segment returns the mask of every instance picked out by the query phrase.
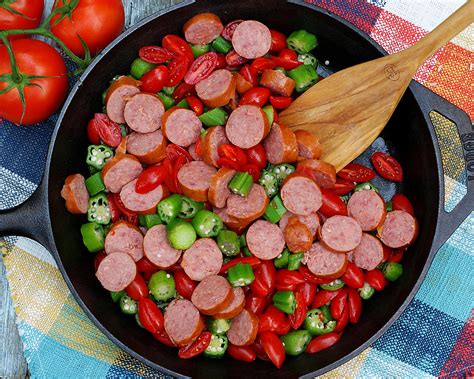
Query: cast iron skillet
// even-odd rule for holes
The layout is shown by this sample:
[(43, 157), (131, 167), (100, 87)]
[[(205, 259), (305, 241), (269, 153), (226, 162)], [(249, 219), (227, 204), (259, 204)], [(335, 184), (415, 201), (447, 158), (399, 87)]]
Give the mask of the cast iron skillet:
[[(317, 55), (322, 62), (329, 60), (328, 71), (334, 71), (381, 56), (385, 52), (361, 32), (343, 20), (322, 9), (297, 1), (269, 0), (239, 1), (221, 1), (203, 0), (195, 3), (188, 1), (148, 18), (122, 35), (97, 58), (76, 84), (61, 113), (51, 141), (44, 178), (38, 189), (27, 202), (14, 209), (0, 215), (0, 235), (22, 235), (37, 240), (52, 253), (73, 295), (95, 325), (120, 347), (148, 365), (174, 375), (200, 377), (240, 377), (245, 366), (245, 377), (274, 377), (315, 376), (334, 368), (352, 358), (376, 340), (399, 316), (417, 291), (437, 250), (471, 211), (474, 198), (472, 181), (468, 185), (468, 193), (450, 214), (445, 213), (443, 205), (444, 191), (442, 166), (436, 138), (427, 113), (436, 109), (456, 123), (464, 140), (473, 139), (471, 122), (465, 113), (416, 83), (412, 83), (382, 136), (405, 170), (404, 191), (413, 202), (420, 225), (420, 236), (405, 257), (403, 278), (364, 304), (364, 312), (358, 324), (349, 326), (338, 344), (316, 355), (301, 355), (295, 358), (289, 357), (281, 369), (277, 370), (268, 362), (258, 361), (245, 365), (231, 359), (211, 360), (200, 357), (192, 360), (179, 360), (176, 351), (158, 343), (149, 333), (139, 328), (131, 318), (122, 314), (95, 278), (93, 270), (93, 257), (83, 246), (79, 230), (85, 219), (67, 213), (60, 191), (66, 175), (78, 172), (88, 175), (84, 162), (87, 143), (85, 126), (93, 114), (101, 111), (101, 94), (107, 84), (115, 75), (128, 72), (131, 63), (141, 46), (158, 43), (166, 33), (180, 33), (184, 23), (195, 13), (210, 11), (219, 15), (225, 23), (235, 19), (256, 19), (273, 28), (287, 33), (298, 28), (304, 28), (316, 34), (319, 41)], [(472, 160), (466, 164), (469, 170), (474, 171)]]

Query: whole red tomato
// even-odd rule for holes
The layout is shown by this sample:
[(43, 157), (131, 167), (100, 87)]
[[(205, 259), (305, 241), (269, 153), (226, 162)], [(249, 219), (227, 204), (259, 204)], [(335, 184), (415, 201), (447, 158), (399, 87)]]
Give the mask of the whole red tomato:
[[(33, 39), (21, 39), (12, 41), (12, 48), (21, 76), (17, 85), (25, 85), (24, 90), (26, 108), (22, 119), (23, 108), (18, 89), (14, 88), (0, 95), (0, 117), (18, 124), (29, 125), (45, 120), (55, 112), (62, 103), (66, 95), (68, 87), (67, 70), (63, 60), (57, 51), (45, 42)], [(0, 75), (12, 73), (9, 57), (5, 46), (0, 46)], [(0, 91), (9, 86), (10, 82), (3, 80), (0, 84)], [(30, 75), (41, 76), (51, 76), (46, 78), (29, 79)]]
[[(40, 23), (44, 7), (44, 0), (13, 0), (5, 3), (4, 1), (0, 2), (0, 30), (23, 29), (29, 29), (36, 28)], [(11, 37), (11, 39), (20, 37), (16, 35)]]
[[(79, 35), (89, 48), (92, 55), (96, 54), (107, 45), (123, 31), (125, 18), (123, 6), (121, 0), (79, 0), (78, 5), (65, 17), (58, 24), (51, 27), (52, 33), (56, 36), (75, 54), (79, 56), (84, 56), (84, 49), (78, 36)], [(54, 8), (64, 7), (64, 0), (58, 0), (55, 4)], [(60, 17), (60, 13), (52, 18), (51, 25)]]

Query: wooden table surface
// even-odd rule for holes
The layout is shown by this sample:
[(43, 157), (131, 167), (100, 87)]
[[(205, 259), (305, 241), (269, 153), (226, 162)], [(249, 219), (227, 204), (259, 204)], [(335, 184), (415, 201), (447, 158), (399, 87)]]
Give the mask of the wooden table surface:
[[(15, 323), (15, 315), (6, 279), (6, 274), (2, 259), (0, 261), (0, 378), (25, 378), (28, 374), (28, 370), (26, 361), (23, 354), (23, 350)], [(129, 27), (145, 17), (168, 6), (181, 2), (180, 0), (123, 0), (126, 16), (125, 27)], [(50, 10), (54, 0), (45, 0), (45, 11)]]

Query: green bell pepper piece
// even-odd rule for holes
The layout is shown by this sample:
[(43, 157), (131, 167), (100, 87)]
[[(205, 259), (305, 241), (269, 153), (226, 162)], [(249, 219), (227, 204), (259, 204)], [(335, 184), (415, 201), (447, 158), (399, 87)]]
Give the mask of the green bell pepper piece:
[(189, 46), (190, 46), (194, 56), (194, 58), (197, 58), (203, 55), (208, 52), (209, 52), (210, 48), (210, 44), (196, 44), (198, 45), (189, 44)]
[(136, 58), (132, 63), (130, 71), (131, 75), (136, 79), (139, 79), (144, 75), (157, 66), (154, 64), (149, 63), (145, 61), (140, 58)]
[(213, 49), (217, 52), (221, 54), (227, 54), (232, 48), (232, 44), (224, 38), (222, 36), (218, 36), (211, 44)]
[(205, 112), (199, 116), (199, 118), (204, 125), (208, 127), (221, 125), (225, 125), (227, 114), (222, 108), (214, 108), (210, 110)]

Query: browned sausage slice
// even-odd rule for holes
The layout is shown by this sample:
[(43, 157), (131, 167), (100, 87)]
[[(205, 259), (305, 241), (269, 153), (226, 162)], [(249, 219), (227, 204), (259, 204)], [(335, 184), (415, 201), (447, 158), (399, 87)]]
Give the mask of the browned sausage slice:
[(231, 289), (233, 290), (234, 297), (231, 303), (224, 309), (218, 313), (217, 313), (212, 316), (216, 319), (231, 319), (237, 316), (243, 309), (245, 305), (245, 295), (243, 289), (240, 287), (235, 287)]
[(268, 135), (263, 142), (263, 145), (265, 149), (267, 159), (270, 163), (275, 164), (293, 162), (297, 160), (298, 152), (298, 146), (295, 135), (290, 129), (285, 126), (274, 123)]
[(257, 335), (258, 329), (258, 319), (256, 315), (252, 312), (244, 308), (241, 313), (236, 317), (232, 321), (231, 327), (227, 333), (228, 338), (230, 343), (237, 346), (246, 346), (250, 345), (254, 342)]
[(254, 59), (263, 56), (269, 52), (272, 40), (270, 31), (268, 27), (260, 22), (252, 20), (248, 20), (240, 23), (235, 29), (232, 38), (232, 44), (236, 52), (241, 56), (248, 59)]
[(211, 182), (212, 177), (217, 171), (214, 167), (200, 161), (191, 161), (182, 166), (178, 173), (178, 180), (182, 188), (183, 194), (197, 201), (208, 201), (208, 192)]
[(326, 248), (337, 253), (346, 253), (356, 248), (360, 244), (362, 236), (362, 230), (357, 221), (350, 217), (337, 215), (328, 218), (321, 228), (320, 231), (320, 241)]
[(155, 225), (147, 231), (143, 240), (143, 248), (145, 256), (154, 264), (159, 267), (165, 269), (175, 264), (181, 256), (181, 250), (177, 250), (170, 246), (167, 236), (165, 225)]
[(303, 175), (297, 174), (290, 174), (285, 180), (281, 189), (280, 194), (285, 207), (291, 212), (297, 215), (308, 215), (318, 211), (322, 204), (322, 194), (317, 184), (311, 179)]
[(166, 332), (172, 341), (178, 346), (184, 346), (192, 342), (200, 335), (204, 328), (204, 323), (199, 311), (190, 300), (181, 299), (179, 300), (173, 300), (167, 307), (164, 314), (164, 327)]
[(224, 28), (223, 24), (218, 16), (212, 13), (201, 13), (194, 16), (185, 23), (183, 27), (183, 30), (186, 41), (190, 43), (195, 44), (201, 45), (210, 43), (220, 35)]
[(137, 271), (135, 261), (127, 254), (118, 252), (114, 252), (103, 259), (99, 265), (96, 274), (96, 276), (104, 288), (110, 291), (120, 291), (125, 289), (135, 278)]
[(200, 120), (193, 111), (186, 109), (174, 107), (165, 112), (162, 121), (162, 131), (164, 136), (171, 142), (183, 147), (187, 147), (196, 142), (200, 135), (202, 124)]
[(389, 212), (382, 227), (381, 239), (384, 244), (392, 248), (399, 248), (408, 246), (414, 242), (418, 234), (418, 221), (411, 215), (404, 211), (394, 210), (396, 211)]
[(286, 212), (283, 216), (279, 222), (280, 231), (284, 232), (285, 228), (288, 223), (289, 218), (293, 216), (297, 216), (300, 221), (307, 226), (314, 238), (316, 236), (319, 230), (320, 226), (320, 218), (317, 213), (313, 213), (304, 216), (300, 215), (296, 215), (290, 212)]
[(191, 297), (191, 300), (195, 306), (199, 309), (201, 313), (208, 315), (213, 315), (227, 308), (233, 300), (234, 294), (231, 287), (226, 278), (218, 275), (213, 275), (205, 278), (197, 285)]
[(305, 252), (302, 263), (307, 265), (308, 269), (314, 274), (322, 278), (330, 279), (330, 280), (338, 278), (345, 272), (347, 264), (347, 259), (346, 254), (337, 254), (327, 249), (318, 242), (315, 242), (309, 251)]
[(67, 177), (61, 191), (61, 196), (65, 199), (66, 203), (66, 207), (69, 212), (75, 214), (83, 214), (87, 213), (89, 196), (85, 183), (84, 177), (80, 174), (74, 174)]
[(197, 83), (195, 87), (197, 95), (203, 102), (207, 106), (211, 108), (221, 107), (227, 105), (234, 94), (236, 89), (236, 80), (230, 71), (224, 69), (220, 69), (213, 72), (206, 78)]
[(267, 221), (262, 220), (258, 220), (249, 227), (246, 236), (247, 246), (252, 254), (258, 258), (265, 260), (274, 259), (284, 251), (285, 243), (284, 235), (278, 226)]
[(128, 100), (140, 92), (139, 86), (141, 83), (133, 78), (126, 76), (122, 76), (113, 82), (107, 91), (106, 96), (106, 110), (107, 114), (111, 120), (117, 123), (125, 123), (124, 112), (125, 106)]
[(361, 241), (359, 245), (353, 250), (352, 255), (352, 260), (354, 264), (361, 268), (366, 270), (370, 270), (374, 269), (382, 262), (384, 257), (382, 244), (379, 239), (367, 233), (363, 233)]
[(311, 177), (321, 188), (330, 189), (334, 188), (336, 181), (336, 171), (334, 166), (324, 161), (315, 159), (306, 159), (298, 162), (297, 169), (304, 168), (311, 170)]
[(215, 241), (210, 238), (202, 238), (197, 240), (196, 240), (192, 246), (184, 252), (181, 264), (182, 267), (188, 276), (193, 280), (200, 281), (209, 276), (216, 275), (218, 274), (222, 266), (223, 258), (222, 254)]
[(160, 202), (162, 198), (168, 196), (168, 192), (167, 188), (161, 185), (145, 194), (140, 194), (135, 191), (135, 189), (137, 178), (127, 184), (121, 189), (120, 194), (120, 198), (123, 203), (125, 207), (134, 212), (141, 214), (152, 214), (156, 212), (156, 205)]
[(355, 192), (350, 198), (347, 205), (348, 215), (354, 218), (360, 225), (363, 231), (369, 231), (374, 230), (383, 224), (386, 216), (386, 207), (385, 202), (375, 191), (369, 190), (361, 190)]
[(268, 120), (264, 112), (259, 108), (253, 105), (242, 105), (233, 111), (229, 117), (226, 126), (226, 134), (231, 143), (242, 148), (249, 148), (254, 146), (261, 142), (268, 134), (270, 130)]
[(227, 211), (228, 215), (237, 219), (243, 224), (248, 224), (257, 219), (263, 215), (269, 203), (269, 199), (263, 187), (257, 184), (253, 184), (247, 197), (243, 197), (238, 195), (232, 194), (227, 198)]
[(225, 208), (227, 200), (231, 193), (227, 186), (237, 171), (225, 167), (220, 169), (212, 177), (211, 181), (208, 195), (209, 201), (212, 205), (218, 208)]
[(107, 254), (118, 253), (116, 252), (130, 254), (134, 261), (139, 261), (143, 256), (143, 236), (140, 230), (135, 226), (125, 221), (119, 221), (114, 223), (107, 234), (105, 240), (105, 251)]
[(260, 86), (268, 88), (272, 92), (277, 95), (282, 96), (291, 96), (295, 86), (295, 81), (287, 76), (283, 73), (277, 70), (265, 69), (263, 72), (260, 82)]
[(141, 165), (137, 158), (132, 155), (126, 154), (121, 154), (115, 156), (107, 161), (101, 173), (102, 179), (107, 190), (113, 193), (118, 193), (124, 185), (137, 178), (143, 170)]
[(300, 129), (294, 132), (297, 141), (298, 147), (298, 161), (306, 159), (317, 159), (321, 158), (322, 148), (318, 138), (306, 130)]
[(218, 167), (217, 162), (219, 158), (218, 151), (218, 147), (223, 144), (227, 144), (230, 142), (227, 138), (225, 130), (223, 126), (215, 126), (207, 129), (205, 136), (202, 142), (202, 146), (203, 160), (208, 164), (213, 166)]
[(229, 229), (234, 231), (238, 234), (240, 234), (244, 230), (247, 225), (248, 227), (248, 223), (245, 223), (239, 219), (233, 217), (228, 214), (227, 208), (214, 208), (214, 213), (215, 213), (221, 218), (224, 223)]
[(124, 110), (124, 118), (128, 126), (133, 130), (140, 133), (150, 133), (158, 130), (161, 126), (161, 119), (165, 111), (165, 109), (160, 99), (156, 95), (145, 93), (140, 93), (133, 96), (126, 104)]
[(145, 164), (153, 164), (159, 162), (165, 158), (166, 140), (159, 129), (157, 131), (149, 133), (138, 133), (132, 132), (127, 138), (126, 148), (128, 152), (136, 157), (141, 162)]

